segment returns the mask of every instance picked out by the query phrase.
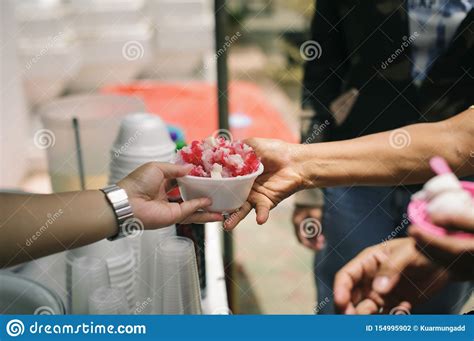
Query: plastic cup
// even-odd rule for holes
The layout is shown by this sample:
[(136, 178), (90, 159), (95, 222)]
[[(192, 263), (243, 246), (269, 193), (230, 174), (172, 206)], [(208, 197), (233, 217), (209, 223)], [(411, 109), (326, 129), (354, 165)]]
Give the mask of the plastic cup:
[[(460, 238), (472, 238), (472, 234), (467, 233), (448, 230), (442, 227), (435, 225), (429, 221), (427, 210), (428, 203), (425, 200), (415, 199), (410, 202), (407, 210), (409, 218), (412, 223), (416, 225), (420, 228), (426, 231), (438, 236), (447, 236), (445, 235), (454, 236)], [(461, 181), (461, 185), (463, 189), (469, 192), (474, 199), (474, 182)]]
[(126, 293), (124, 290), (117, 288), (104, 287), (100, 287), (91, 294), (88, 299), (89, 310), (89, 314), (100, 315), (122, 315), (129, 314), (130, 310), (128, 304)]
[[(140, 237), (140, 243), (139, 247), (140, 254), (138, 262), (137, 285), (137, 298), (139, 302), (143, 302), (152, 297), (156, 289), (154, 285), (154, 279), (162, 270), (159, 263), (155, 261), (154, 253), (155, 247), (168, 238), (175, 237), (176, 235), (176, 227), (173, 225), (171, 226), (152, 231), (145, 231)], [(152, 305), (148, 305), (141, 310), (141, 314), (148, 314), (152, 313)]]
[(261, 163), (257, 171), (247, 175), (230, 178), (215, 179), (211, 178), (192, 176), (188, 175), (177, 179), (182, 198), (185, 200), (189, 200), (198, 198), (207, 197), (212, 199), (212, 205), (206, 209), (211, 212), (230, 213), (240, 208), (246, 201), (256, 178), (263, 172), (264, 168)]
[(39, 111), (45, 130), (38, 131), (34, 142), (47, 151), (49, 172), (54, 192), (74, 190), (80, 190), (78, 161), (77, 160), (74, 130), (71, 120), (76, 117), (79, 123), (86, 188), (91, 189), (99, 188), (107, 183), (107, 175), (110, 156), (109, 152), (119, 128), (120, 122), (123, 116), (130, 113), (144, 110), (145, 106), (141, 100), (135, 97), (98, 94), (94, 95), (84, 95), (68, 96), (41, 107)]
[(67, 273), (66, 277), (70, 307), (72, 314), (88, 314), (88, 298), (94, 289), (104, 286), (110, 286), (110, 280), (107, 265), (105, 261), (101, 259), (89, 257), (76, 257), (69, 252), (66, 257), (66, 269)]
[(120, 129), (112, 149), (113, 154), (117, 157), (122, 155), (134, 158), (139, 155), (144, 158), (155, 157), (159, 155), (168, 155), (175, 151), (175, 146), (169, 134), (166, 124), (158, 116), (147, 113), (136, 113), (126, 116), (121, 122)]
[(182, 237), (170, 237), (160, 243), (155, 250), (155, 261), (161, 271), (155, 272), (153, 304), (153, 313), (158, 314), (202, 314), (201, 298), (197, 266), (194, 245), (190, 239)]

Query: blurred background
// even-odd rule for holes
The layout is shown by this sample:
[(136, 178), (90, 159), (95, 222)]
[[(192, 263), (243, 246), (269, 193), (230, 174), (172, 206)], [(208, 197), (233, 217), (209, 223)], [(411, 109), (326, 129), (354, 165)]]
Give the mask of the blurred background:
[[(275, 137), (294, 142), (298, 140), (302, 70), (303, 62), (299, 46), (309, 37), (309, 25), (314, 9), (314, 0), (228, 0), (226, 8), (217, 9), (226, 11), (225, 44), (216, 50), (214, 32), (215, 27), (214, 2), (209, 0), (10, 0), (1, 3), (1, 54), (2, 100), (0, 104), (0, 152), (1, 158), (0, 187), (46, 193), (52, 190), (48, 175), (47, 145), (55, 136), (43, 136), (44, 128), (39, 115), (64, 105), (59, 99), (80, 94), (113, 93), (137, 96), (145, 102), (147, 111), (160, 115), (166, 122), (182, 129), (187, 141), (203, 138), (217, 129), (216, 62), (223, 53), (228, 53), (230, 129), (236, 139), (251, 136)], [(316, 301), (312, 268), (313, 254), (297, 243), (291, 223), (292, 198), (278, 206), (265, 226), (257, 226), (253, 215), (249, 216), (234, 233), (236, 275), (233, 281), (236, 302), (233, 313), (294, 314), (313, 314)], [(88, 179), (88, 189), (103, 186), (104, 177)], [(199, 125), (189, 120), (196, 115), (200, 117)]]

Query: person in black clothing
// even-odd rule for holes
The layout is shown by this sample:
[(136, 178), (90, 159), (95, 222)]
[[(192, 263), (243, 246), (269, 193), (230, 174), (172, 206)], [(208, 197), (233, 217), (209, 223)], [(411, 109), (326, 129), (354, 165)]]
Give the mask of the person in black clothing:
[[(338, 141), (398, 128), (412, 123), (439, 121), (461, 112), (471, 104), (474, 87), (474, 34), (472, 30), (474, 18), (474, 1), (340, 1), (318, 0), (310, 38), (321, 46), (320, 56), (306, 62), (303, 92), (303, 107), (314, 113), (303, 124), (302, 142)], [(366, 247), (379, 243), (391, 235), (397, 225), (406, 230), (406, 207), (410, 196), (416, 189), (410, 186), (382, 187), (352, 186), (300, 192), (297, 196), (294, 218), (295, 227), (307, 218), (321, 219), (326, 244), (315, 257), (315, 271), (319, 300), (332, 296), (334, 275), (345, 263)], [(455, 313), (465, 295), (467, 285), (457, 284), (448, 287), (429, 304), (414, 311), (421, 313)], [(393, 134), (393, 147), (399, 148), (411, 142), (403, 129)], [(318, 313), (334, 313), (334, 305), (328, 304)], [(295, 229), (300, 240), (304, 240), (299, 228)], [(355, 227), (358, 231), (345, 238)], [(319, 244), (306, 242), (310, 247)], [(319, 132), (314, 140), (315, 132)]]

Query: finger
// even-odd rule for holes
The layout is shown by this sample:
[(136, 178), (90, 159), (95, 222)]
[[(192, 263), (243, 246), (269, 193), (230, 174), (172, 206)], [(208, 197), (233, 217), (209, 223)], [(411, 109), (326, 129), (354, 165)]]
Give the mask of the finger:
[(421, 246), (422, 249), (427, 249), (435, 251), (436, 254), (434, 255), (430, 253), (430, 257), (431, 256), (446, 258), (447, 254), (451, 257), (456, 256), (466, 251), (469, 251), (473, 249), (473, 241), (471, 238), (467, 239), (458, 238), (449, 236), (437, 236), (430, 233), (424, 231), (416, 226), (412, 226), (409, 230), (409, 234), (416, 240), (417, 244)]
[(194, 199), (187, 201), (186, 201), (179, 203), (180, 209), (181, 209), (180, 213), (180, 217), (178, 217), (178, 221), (183, 221), (186, 219), (198, 210), (203, 209), (211, 205), (212, 203), (211, 199), (207, 198), (196, 198), (198, 199)]
[(186, 224), (189, 223), (198, 223), (214, 222), (220, 221), (224, 220), (222, 214), (218, 213), (204, 212), (196, 212), (187, 217), (182, 223)]
[(435, 212), (430, 216), (434, 224), (445, 227), (451, 230), (459, 230), (474, 233), (474, 210), (470, 211), (464, 213), (466, 214), (439, 214)]
[(379, 311), (379, 306), (372, 300), (367, 298), (363, 300), (358, 304), (355, 307), (356, 314), (361, 315), (377, 314)]
[(401, 274), (406, 267), (410, 257), (407, 257), (406, 252), (397, 252), (389, 256), (391, 257), (384, 257), (384, 261), (382, 261), (377, 272), (376, 272), (372, 287), (374, 291), (381, 295), (388, 294), (396, 285), (399, 282)]
[(161, 163), (155, 162), (154, 164), (162, 171), (165, 178), (168, 179), (173, 179), (185, 176), (186, 175), (190, 172), (193, 167), (193, 165), (180, 165), (169, 163)]
[(229, 215), (229, 216), (224, 222), (224, 229), (229, 230), (231, 230), (235, 228), (239, 222), (245, 218), (249, 213), (252, 209), (251, 205), (247, 200), (242, 207), (237, 211), (236, 211)]
[(355, 287), (362, 277), (362, 268), (358, 262), (351, 263), (350, 262), (345, 266), (336, 274), (334, 284), (334, 302), (336, 307), (341, 311), (346, 311), (348, 307), (352, 302), (352, 294)]

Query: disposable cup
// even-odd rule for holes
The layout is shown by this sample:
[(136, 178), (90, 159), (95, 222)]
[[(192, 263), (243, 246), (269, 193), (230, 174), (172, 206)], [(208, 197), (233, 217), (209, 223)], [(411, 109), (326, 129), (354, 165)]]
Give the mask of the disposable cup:
[[(137, 267), (138, 271), (137, 288), (137, 300), (143, 302), (148, 298), (153, 296), (155, 290), (154, 283), (154, 279), (157, 273), (161, 272), (162, 270), (159, 265), (155, 260), (154, 251), (157, 245), (168, 238), (176, 236), (176, 227), (174, 225), (152, 231), (145, 231), (140, 237), (140, 251), (139, 262)], [(150, 314), (152, 311), (152, 306), (148, 305), (142, 310), (141, 314)]]
[(177, 179), (182, 198), (185, 200), (189, 200), (198, 198), (207, 197), (212, 200), (212, 205), (206, 209), (211, 212), (228, 213), (233, 212), (241, 207), (247, 199), (255, 180), (264, 170), (263, 164), (260, 164), (257, 171), (247, 175), (230, 178), (223, 178), (219, 179), (193, 176), (188, 175)]
[(196, 259), (194, 245), (190, 239), (182, 237), (169, 237), (158, 245), (155, 251), (155, 261), (160, 271), (155, 273), (153, 305), (153, 313), (158, 314), (201, 314), (201, 299)]
[(72, 314), (88, 314), (88, 297), (92, 294), (92, 290), (99, 287), (110, 285), (110, 280), (107, 265), (105, 261), (101, 259), (90, 257), (75, 257), (72, 253), (68, 252), (66, 256), (66, 266), (67, 276), (66, 276), (69, 301), (69, 305), (71, 309)]
[(89, 314), (112, 315), (116, 315), (129, 314), (130, 312), (125, 291), (121, 289), (117, 288), (101, 287), (94, 290), (92, 294), (90, 295), (88, 300), (89, 308)]
[(151, 157), (168, 153), (175, 150), (175, 145), (171, 139), (166, 125), (158, 116), (147, 113), (134, 113), (126, 116), (121, 122), (119, 132), (115, 141), (112, 149), (116, 157), (121, 155), (132, 156), (141, 155), (144, 157)]

